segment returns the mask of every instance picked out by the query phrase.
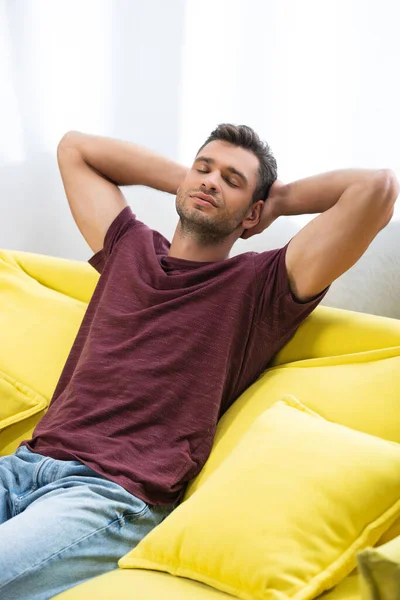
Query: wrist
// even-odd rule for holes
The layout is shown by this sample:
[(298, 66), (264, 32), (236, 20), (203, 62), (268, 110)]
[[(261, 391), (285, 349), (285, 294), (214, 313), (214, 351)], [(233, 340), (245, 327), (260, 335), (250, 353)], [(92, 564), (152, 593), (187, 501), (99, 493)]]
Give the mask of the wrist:
[(287, 214), (288, 194), (288, 185), (283, 184), (281, 181), (277, 180), (271, 187), (266, 202), (270, 204), (270, 211), (273, 216), (276, 219)]

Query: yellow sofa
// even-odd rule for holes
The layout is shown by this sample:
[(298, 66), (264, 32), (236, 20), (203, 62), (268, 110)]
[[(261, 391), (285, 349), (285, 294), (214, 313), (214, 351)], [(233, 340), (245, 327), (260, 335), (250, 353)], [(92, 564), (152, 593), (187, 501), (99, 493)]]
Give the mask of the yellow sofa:
[[(392, 319), (320, 306), (306, 319), (292, 339), (275, 358), (272, 365), (234, 404), (220, 420), (211, 454), (201, 473), (189, 484), (183, 502), (194, 494), (230, 453), (258, 415), (287, 394), (291, 394), (325, 419), (400, 444), (400, 321)], [(6, 455), (14, 451), (21, 441), (31, 436), (33, 429), (45, 413), (99, 276), (89, 263), (12, 250), (0, 250), (0, 397), (0, 455)], [(113, 571), (70, 589), (56, 597), (64, 600), (125, 599), (146, 600), (158, 598), (165, 600), (221, 600), (233, 597), (197, 581), (154, 570), (124, 568)], [(324, 600), (360, 600), (358, 574), (355, 568), (341, 583), (324, 595)], [(400, 534), (400, 527), (397, 521), (378, 543), (382, 543)]]

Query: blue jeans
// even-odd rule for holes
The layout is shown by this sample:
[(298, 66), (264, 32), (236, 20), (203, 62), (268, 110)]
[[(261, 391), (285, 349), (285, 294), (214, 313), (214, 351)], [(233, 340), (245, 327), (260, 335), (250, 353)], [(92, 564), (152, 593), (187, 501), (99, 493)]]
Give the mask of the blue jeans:
[(131, 494), (119, 485), (100, 475), (79, 461), (56, 460), (31, 451), (22, 445), (14, 454), (0, 458), (0, 598), (6, 600), (47, 600), (67, 589), (103, 573), (116, 569), (118, 560), (137, 545), (139, 541), (164, 519), (177, 505), (157, 506), (149, 504)]

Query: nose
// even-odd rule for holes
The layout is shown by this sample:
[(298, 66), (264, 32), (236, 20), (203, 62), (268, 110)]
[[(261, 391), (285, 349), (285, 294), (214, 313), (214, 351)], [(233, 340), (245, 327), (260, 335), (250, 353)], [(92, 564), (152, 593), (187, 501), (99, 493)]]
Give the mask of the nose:
[(211, 172), (206, 175), (201, 185), (202, 189), (209, 190), (213, 192), (217, 192), (217, 194), (220, 190), (220, 189), (218, 181), (218, 177), (217, 173), (213, 172)]

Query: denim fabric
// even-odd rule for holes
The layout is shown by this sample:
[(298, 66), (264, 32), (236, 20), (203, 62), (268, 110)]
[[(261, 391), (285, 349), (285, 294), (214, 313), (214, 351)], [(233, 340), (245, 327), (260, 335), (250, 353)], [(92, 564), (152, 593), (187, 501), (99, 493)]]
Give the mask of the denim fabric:
[(78, 461), (61, 461), (32, 452), (22, 445), (14, 454), (0, 458), (0, 599), (5, 600), (46, 600), (67, 589), (103, 573), (118, 568), (117, 561), (129, 551), (173, 510), (175, 506), (156, 506), (148, 504)]

